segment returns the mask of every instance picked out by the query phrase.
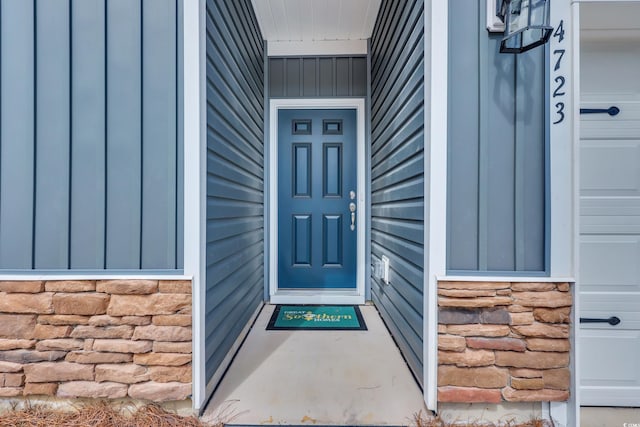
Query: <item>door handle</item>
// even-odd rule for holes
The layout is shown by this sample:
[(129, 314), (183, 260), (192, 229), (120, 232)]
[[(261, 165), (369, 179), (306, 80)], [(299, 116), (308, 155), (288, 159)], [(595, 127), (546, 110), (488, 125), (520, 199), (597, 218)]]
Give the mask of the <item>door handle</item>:
[(607, 323), (613, 326), (615, 326), (621, 323), (621, 319), (616, 316), (612, 316), (608, 318), (580, 318), (580, 323)]
[(356, 204), (353, 202), (352, 201), (349, 205), (349, 209), (351, 213), (351, 222), (350, 227), (351, 231), (354, 231), (355, 229), (356, 215)]
[(580, 110), (580, 114), (607, 114), (611, 116), (615, 116), (616, 115), (620, 112), (619, 108), (615, 106), (612, 106), (608, 108), (581, 108)]

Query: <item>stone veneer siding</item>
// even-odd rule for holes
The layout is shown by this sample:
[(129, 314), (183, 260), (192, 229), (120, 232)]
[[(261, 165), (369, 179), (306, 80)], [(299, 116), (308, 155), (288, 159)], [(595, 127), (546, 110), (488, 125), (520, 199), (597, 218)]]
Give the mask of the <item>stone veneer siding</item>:
[(570, 343), (569, 339), (572, 296), (569, 283), (454, 282), (444, 281), (438, 284), (439, 325), (438, 356), (438, 398), (439, 402), (484, 403), (554, 401), (565, 401), (569, 398), (570, 380)]
[(151, 280), (84, 280), (80, 281), (0, 281), (0, 397), (43, 395), (64, 398), (124, 398), (145, 399), (158, 402), (188, 399), (191, 394), (192, 371), (191, 366), (191, 281)]

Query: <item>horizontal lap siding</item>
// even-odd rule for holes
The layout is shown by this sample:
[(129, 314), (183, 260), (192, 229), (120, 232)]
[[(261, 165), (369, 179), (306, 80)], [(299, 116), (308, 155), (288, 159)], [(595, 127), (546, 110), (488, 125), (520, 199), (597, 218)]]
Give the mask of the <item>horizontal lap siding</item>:
[(250, 0), (210, 1), (206, 8), (207, 187), (206, 306), (205, 346), (206, 360), (206, 381), (210, 380), (262, 300), (264, 271), (264, 237), (263, 176), (264, 170), (263, 119), (263, 43)]
[(463, 0), (450, 0), (449, 67), (449, 82), (448, 197), (448, 246), (447, 267), (450, 272), (532, 272), (540, 274), (545, 272), (545, 146), (544, 78), (545, 49), (537, 48), (520, 55), (498, 53), (502, 34), (489, 34), (485, 27), (486, 8), (478, 2), (470, 3)]
[(182, 253), (177, 212), (182, 201), (177, 164), (181, 143), (178, 133), (178, 1), (174, 0), (42, 0), (38, 1), (9, 0), (1, 2), (0, 131), (0, 270), (176, 270), (181, 264)]
[(423, 319), (424, 187), (424, 9), (422, 1), (383, 1), (371, 42), (371, 99), (371, 216), (372, 262), (378, 262), (384, 254), (390, 259), (390, 285), (385, 285), (376, 277), (372, 277), (372, 297), (416, 377), (422, 382), (423, 360)]

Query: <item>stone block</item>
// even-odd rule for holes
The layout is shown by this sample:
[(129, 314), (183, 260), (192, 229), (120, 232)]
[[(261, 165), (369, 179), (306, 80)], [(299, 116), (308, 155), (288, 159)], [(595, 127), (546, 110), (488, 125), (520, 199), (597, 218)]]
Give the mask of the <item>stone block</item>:
[(192, 282), (189, 280), (160, 280), (158, 284), (158, 291), (161, 293), (177, 293), (192, 294)]
[(438, 351), (438, 362), (442, 365), (455, 365), (459, 367), (473, 367), (493, 365), (495, 360), (493, 351), (467, 349), (462, 352), (456, 352)]
[(0, 339), (0, 351), (20, 349), (35, 349), (36, 340), (7, 339)]
[(95, 339), (92, 349), (95, 351), (121, 353), (146, 353), (151, 351), (153, 347), (152, 341), (137, 341), (117, 339)]
[(511, 313), (515, 313), (532, 312), (533, 308), (531, 307), (525, 307), (521, 305), (515, 304), (513, 304), (509, 306), (508, 305), (507, 310)]
[(479, 290), (488, 290), (509, 289), (512, 283), (508, 282), (485, 282), (463, 281), (442, 281), (438, 283), (438, 289), (456, 289)]
[(118, 326), (107, 326), (103, 327), (87, 326), (78, 326), (71, 332), (71, 337), (78, 338), (103, 338), (107, 339), (111, 338), (116, 339), (129, 339), (133, 334), (133, 327), (128, 325), (122, 325)]
[(453, 307), (476, 308), (484, 307), (507, 306), (512, 303), (511, 297), (503, 296), (497, 296), (493, 297), (481, 297), (466, 299), (439, 297), (438, 300), (438, 305), (441, 307)]
[(59, 315), (40, 315), (37, 320), (38, 324), (59, 325), (84, 325), (88, 324), (89, 320), (89, 316), (73, 315)]
[(89, 315), (105, 314), (109, 303), (110, 296), (104, 293), (88, 292), (83, 293), (56, 293), (53, 297), (53, 306), (56, 314)]
[(438, 322), (441, 324), (468, 324), (479, 323), (480, 316), (478, 310), (467, 309), (451, 308), (444, 308), (440, 307), (438, 311)]
[(73, 293), (78, 292), (94, 292), (96, 288), (96, 282), (93, 280), (62, 280), (58, 281), (47, 281), (45, 284), (45, 290), (49, 292), (69, 292)]
[(496, 290), (496, 295), (503, 296), (510, 296), (512, 292), (511, 289), (499, 289), (501, 290)]
[(192, 342), (161, 342), (157, 341), (153, 343), (153, 353), (179, 353), (190, 354), (192, 351)]
[(0, 292), (13, 293), (39, 293), (43, 292), (45, 288), (43, 281), (0, 281)]
[(570, 352), (570, 343), (568, 339), (556, 339), (534, 338), (530, 338), (526, 340), (527, 344), (527, 348), (532, 351), (560, 352)]
[(20, 373), (4, 373), (0, 375), (1, 380), (3, 387), (22, 387), (24, 384), (24, 374)]
[(524, 340), (513, 338), (503, 337), (505, 338), (494, 338), (472, 337), (468, 337), (466, 340), (466, 345), (470, 348), (476, 349), (497, 350), (509, 351), (524, 352), (526, 349), (526, 344)]
[(521, 326), (522, 325), (529, 325), (533, 324), (535, 320), (534, 317), (533, 312), (522, 312), (518, 313), (511, 313), (511, 325)]
[(12, 397), (21, 396), (23, 393), (23, 388), (21, 387), (0, 387), (0, 397)]
[(162, 326), (151, 325), (147, 326), (142, 326), (136, 327), (133, 336), (132, 340), (142, 340), (165, 341), (174, 342), (191, 341), (192, 335), (192, 331), (190, 327), (172, 326)]
[(452, 335), (442, 335), (442, 334), (438, 336), (438, 349), (440, 350), (456, 352), (463, 352), (466, 348), (466, 341), (464, 337)]
[(513, 368), (509, 370), (511, 377), (528, 378), (542, 378), (543, 374), (542, 370), (531, 369), (521, 368)]
[(559, 369), (551, 369), (542, 371), (542, 377), (544, 384), (544, 388), (550, 389), (565, 390), (570, 390), (570, 382), (571, 376), (570, 369), (566, 368), (561, 368)]
[(191, 384), (187, 383), (173, 382), (164, 383), (150, 382), (146, 382), (147, 383), (134, 384), (129, 387), (129, 397), (136, 399), (144, 399), (157, 402), (183, 400), (187, 398), (191, 395)]
[(511, 324), (511, 316), (509, 312), (504, 308), (490, 308), (486, 309), (482, 309), (480, 312), (480, 317), (479, 322), (483, 324), (490, 324), (507, 325)]
[[(121, 319), (122, 324), (130, 325), (135, 326), (143, 326), (148, 325), (152, 323), (152, 317), (150, 316), (123, 316)], [(191, 316), (187, 317), (191, 318)]]
[(569, 338), (569, 325), (557, 324), (552, 325), (540, 323), (535, 323), (531, 325), (517, 326), (512, 327), (513, 331), (525, 337), (546, 338)]
[(34, 315), (0, 314), (0, 338), (17, 339), (32, 339), (34, 336), (34, 330), (36, 323), (36, 316)]
[(544, 388), (544, 382), (542, 378), (527, 378), (511, 377), (511, 387), (517, 390), (540, 390)]
[(530, 307), (544, 307), (548, 308), (567, 307), (572, 306), (572, 297), (570, 293), (555, 291), (548, 291), (544, 292), (515, 292), (512, 294), (515, 304)]
[(438, 366), (438, 386), (452, 386), (489, 388), (500, 388), (508, 385), (509, 375), (507, 370), (498, 368), (494, 366), (489, 367), (467, 368), (463, 368), (452, 366)]
[(570, 289), (570, 284), (565, 282), (563, 283), (558, 283), (557, 286), (557, 290), (563, 292), (568, 292)]
[(62, 359), (66, 356), (67, 352), (63, 351), (47, 351), (25, 350), (9, 350), (0, 352), (0, 361), (4, 361), (23, 364), (47, 361), (50, 362), (56, 361)]
[(496, 296), (496, 290), (470, 289), (438, 289), (438, 295), (447, 297), (460, 298), (490, 297)]
[(447, 326), (442, 324), (438, 324), (437, 331), (439, 333), (446, 333), (447, 331)]
[(70, 334), (73, 329), (71, 326), (67, 325), (58, 326), (56, 325), (40, 324), (36, 324), (34, 330), (34, 338), (39, 339), (67, 338)]
[(134, 363), (141, 365), (181, 366), (190, 363), (192, 358), (191, 354), (171, 353), (148, 353), (144, 354), (134, 354), (133, 359)]
[(58, 384), (56, 383), (28, 383), (24, 385), (23, 395), (26, 396), (34, 395), (55, 396), (56, 395)]
[(9, 313), (25, 313), (44, 314), (53, 313), (53, 308), (52, 301), (53, 293), (48, 293), (0, 293), (0, 312)]
[(74, 351), (67, 354), (65, 358), (66, 362), (74, 362), (80, 364), (102, 364), (125, 363), (131, 362), (133, 358), (132, 354), (126, 353), (107, 353), (92, 351)]
[(569, 397), (569, 391), (547, 389), (537, 390), (516, 390), (510, 387), (506, 387), (502, 391), (503, 398), (507, 401), (514, 402), (536, 402), (559, 401), (566, 401)]
[(546, 369), (567, 367), (569, 363), (569, 353), (537, 352), (525, 351), (527, 352), (495, 351), (495, 364), (498, 366), (519, 368), (540, 369)]
[(470, 387), (458, 387), (446, 386), (444, 387), (438, 387), (438, 401), (448, 403), (500, 403), (502, 400), (501, 389), (489, 389)]
[(158, 290), (158, 280), (124, 279), (122, 280), (102, 280), (97, 282), (96, 290), (99, 292), (104, 292), (109, 294), (128, 295), (143, 295), (156, 293)]
[(67, 351), (76, 350), (82, 349), (84, 345), (84, 340), (79, 339), (65, 338), (60, 339), (52, 339), (42, 340), (36, 343), (36, 350), (40, 351), (57, 350)]
[(448, 325), (445, 331), (449, 334), (458, 335), (467, 337), (470, 336), (499, 337), (508, 336), (511, 331), (510, 327), (505, 325), (489, 325), (471, 324), (469, 325)]
[(44, 362), (42, 363), (35, 363), (23, 366), (27, 383), (40, 383), (57, 382), (81, 380), (94, 380), (94, 366), (63, 362)]
[(556, 284), (547, 282), (519, 282), (517, 283), (513, 283), (511, 287), (512, 291), (519, 292), (538, 292), (551, 291), (556, 289)]
[(0, 373), (14, 373), (21, 372), (23, 369), (23, 365), (18, 363), (14, 363), (10, 362), (0, 361)]
[(95, 366), (95, 382), (102, 382), (109, 381), (127, 384), (132, 384), (147, 381), (150, 379), (150, 373), (148, 372), (148, 368), (133, 364), (101, 364)]
[(123, 398), (127, 396), (128, 385), (112, 382), (104, 382), (100, 383), (91, 381), (74, 381), (65, 383), (59, 385), (57, 392), (57, 396), (63, 398), (103, 398), (112, 399)]
[(186, 308), (190, 308), (191, 304), (191, 295), (179, 294), (153, 294), (149, 295), (112, 295), (110, 303), (107, 312), (111, 316), (134, 316), (172, 314), (177, 313)]
[(533, 315), (536, 320), (541, 322), (548, 323), (570, 323), (571, 319), (571, 307), (565, 307), (561, 308), (552, 309), (542, 308), (537, 308), (533, 310)]
[(174, 314), (172, 315), (159, 315), (153, 316), (151, 323), (158, 326), (191, 326), (192, 322), (192, 315), (186, 314)]
[(190, 383), (192, 380), (192, 366), (190, 364), (177, 367), (157, 366), (150, 366), (149, 369), (150, 376), (152, 381), (164, 383), (167, 382), (177, 382)]

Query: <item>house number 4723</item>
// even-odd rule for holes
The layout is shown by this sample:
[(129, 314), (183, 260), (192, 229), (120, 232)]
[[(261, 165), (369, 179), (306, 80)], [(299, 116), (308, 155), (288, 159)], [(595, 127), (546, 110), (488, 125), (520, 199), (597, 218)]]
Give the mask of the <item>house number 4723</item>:
[(565, 99), (566, 93), (564, 89), (566, 79), (563, 73), (563, 59), (566, 51), (562, 48), (564, 44), (565, 33), (563, 20), (561, 20), (553, 35), (557, 40), (558, 48), (553, 50), (553, 57), (552, 61), (554, 61), (553, 76), (553, 81), (552, 85), (553, 89), (552, 98), (555, 105), (555, 119), (552, 124), (558, 124), (563, 122), (565, 118)]

